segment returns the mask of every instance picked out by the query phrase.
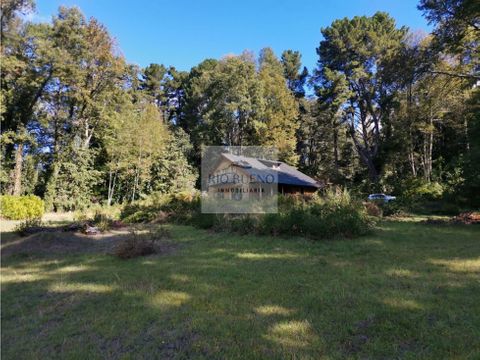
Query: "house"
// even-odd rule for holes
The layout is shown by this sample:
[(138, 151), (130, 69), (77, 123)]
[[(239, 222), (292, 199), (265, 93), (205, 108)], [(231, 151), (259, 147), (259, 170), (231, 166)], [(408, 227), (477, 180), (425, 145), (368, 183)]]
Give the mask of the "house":
[(312, 194), (322, 186), (317, 181), (284, 162), (241, 156), (228, 153), (222, 153), (209, 174), (208, 183), (208, 193), (215, 195), (218, 198), (229, 198), (237, 200), (248, 198), (255, 198), (260, 199), (271, 194)]

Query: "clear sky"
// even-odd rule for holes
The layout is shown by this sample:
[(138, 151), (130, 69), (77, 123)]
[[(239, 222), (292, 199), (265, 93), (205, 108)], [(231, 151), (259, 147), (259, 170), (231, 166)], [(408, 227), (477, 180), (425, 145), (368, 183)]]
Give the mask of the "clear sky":
[(154, 62), (174, 66), (180, 70), (187, 70), (207, 58), (220, 58), (227, 54), (238, 54), (246, 49), (258, 53), (261, 48), (271, 46), (279, 57), (284, 49), (300, 50), (303, 62), (310, 70), (315, 66), (317, 58), (315, 50), (321, 39), (320, 29), (328, 25), (337, 18), (350, 17), (357, 15), (371, 15), (378, 11), (386, 11), (396, 19), (398, 26), (406, 25), (412, 29), (429, 31), (429, 27), (416, 7), (419, 0), (308, 0), (304, 1), (280, 0), (143, 0), (37, 0), (37, 14), (32, 18), (37, 21), (49, 20), (60, 5), (78, 6), (87, 17), (94, 17), (107, 26), (110, 32), (116, 39), (121, 51), (129, 62), (144, 66)]

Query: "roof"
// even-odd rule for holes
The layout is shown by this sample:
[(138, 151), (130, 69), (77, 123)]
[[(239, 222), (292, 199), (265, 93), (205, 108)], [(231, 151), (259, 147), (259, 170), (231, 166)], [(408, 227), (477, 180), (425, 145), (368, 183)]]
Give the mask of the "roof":
[(241, 167), (245, 171), (250, 174), (270, 174), (274, 171), (276, 171), (278, 178), (278, 184), (299, 186), (320, 188), (320, 185), (317, 181), (293, 167), (283, 162), (279, 161), (267, 160), (235, 155), (228, 153), (222, 153), (222, 156), (236, 165)]

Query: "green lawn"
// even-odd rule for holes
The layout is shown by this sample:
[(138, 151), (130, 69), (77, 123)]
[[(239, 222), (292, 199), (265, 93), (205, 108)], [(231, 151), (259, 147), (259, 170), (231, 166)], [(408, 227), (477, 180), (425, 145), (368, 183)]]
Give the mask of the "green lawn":
[(184, 226), (171, 226), (175, 250), (168, 254), (125, 261), (103, 254), (55, 255), (37, 257), (15, 256), (2, 259), (2, 359), (65, 358), (77, 359), (122, 358), (289, 359), (373, 358), (378, 359), (480, 359), (480, 226), (436, 226), (410, 222), (384, 222), (373, 235), (357, 239), (313, 242), (307, 240), (216, 234)]

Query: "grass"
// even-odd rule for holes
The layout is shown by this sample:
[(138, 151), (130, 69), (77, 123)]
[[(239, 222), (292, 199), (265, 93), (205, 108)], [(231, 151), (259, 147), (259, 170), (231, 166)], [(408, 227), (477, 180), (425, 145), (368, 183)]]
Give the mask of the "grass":
[(286, 239), (211, 233), (185, 226), (170, 226), (177, 250), (162, 256), (154, 256), (125, 261), (103, 254), (58, 255), (29, 257), (21, 254), (2, 259), (2, 354), (4, 359), (39, 358), (60, 358), (75, 359), (116, 358), (295, 359), (371, 358), (376, 359), (478, 359), (480, 355), (480, 226), (435, 226), (405, 221), (383, 222), (374, 235), (352, 240), (313, 242), (297, 238)]

